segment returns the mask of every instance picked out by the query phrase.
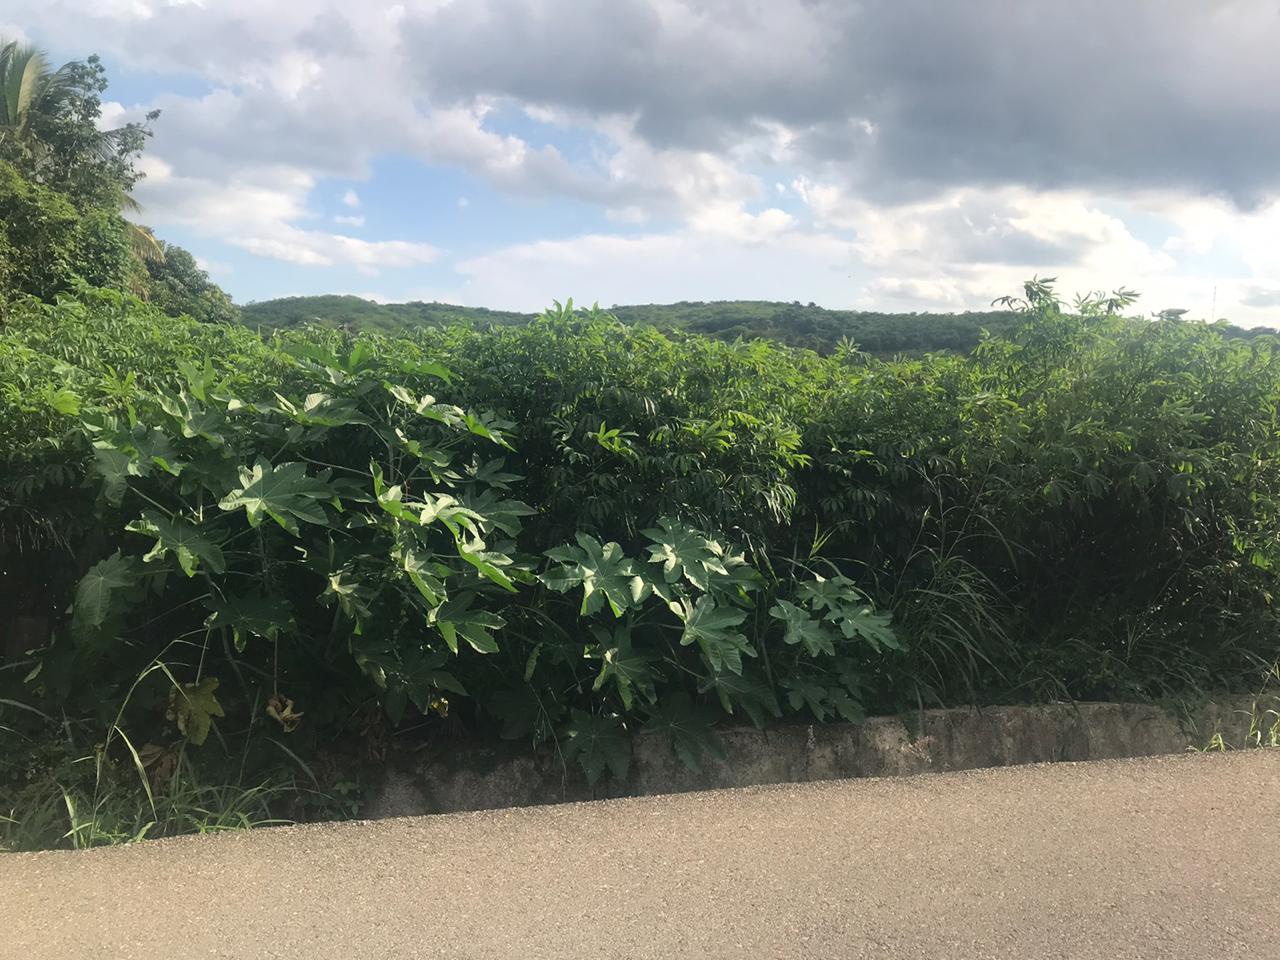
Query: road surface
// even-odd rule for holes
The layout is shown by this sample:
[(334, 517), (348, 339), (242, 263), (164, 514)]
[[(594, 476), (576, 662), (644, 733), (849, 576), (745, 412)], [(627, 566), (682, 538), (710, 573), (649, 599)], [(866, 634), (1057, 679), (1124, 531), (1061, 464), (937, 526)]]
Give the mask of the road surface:
[(7, 960), (142, 958), (292, 958), (311, 960), (519, 958), (824, 958), (1069, 960), (1280, 958), (1280, 750), (1107, 762), (1042, 765), (895, 779), (848, 781), (347, 824), (315, 825), (88, 851), (0, 856), (0, 956)]

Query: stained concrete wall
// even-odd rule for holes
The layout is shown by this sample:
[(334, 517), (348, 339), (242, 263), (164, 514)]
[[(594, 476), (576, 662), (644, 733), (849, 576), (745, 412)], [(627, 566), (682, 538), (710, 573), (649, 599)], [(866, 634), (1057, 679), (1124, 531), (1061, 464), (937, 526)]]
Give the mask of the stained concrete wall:
[(1242, 744), (1249, 729), (1250, 700), (1208, 705), (1182, 717), (1155, 706), (1111, 703), (939, 710), (867, 720), (863, 723), (780, 726), (767, 729), (735, 728), (721, 731), (726, 757), (704, 757), (702, 771), (690, 771), (674, 756), (668, 738), (642, 734), (634, 739), (628, 780), (587, 787), (576, 767), (568, 766), (553, 752), (533, 753), (527, 745), (454, 743), (388, 762), (363, 814), (371, 818), (471, 810), (769, 784), (877, 776), (892, 776), (1039, 762), (1105, 759), (1179, 753), (1191, 747), (1204, 747), (1217, 731), (1230, 743)]

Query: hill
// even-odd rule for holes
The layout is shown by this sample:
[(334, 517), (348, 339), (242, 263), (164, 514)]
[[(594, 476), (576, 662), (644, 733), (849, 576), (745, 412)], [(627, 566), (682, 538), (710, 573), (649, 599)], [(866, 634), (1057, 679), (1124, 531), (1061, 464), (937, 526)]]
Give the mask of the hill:
[[(847, 338), (870, 353), (883, 354), (952, 351), (965, 352), (977, 344), (983, 328), (995, 333), (1008, 332), (1016, 318), (1008, 311), (949, 313), (894, 313), (830, 310), (811, 304), (759, 301), (684, 302), (669, 304), (617, 305), (610, 309), (624, 323), (710, 336), (724, 340), (765, 338), (826, 353)], [(442, 325), (453, 322), (472, 324), (523, 325), (535, 315), (431, 302), (381, 304), (353, 296), (326, 295), (282, 298), (246, 304), (242, 309), (243, 323), (260, 329), (287, 329), (310, 323), (390, 333), (421, 325)]]
[[(826, 309), (811, 303), (742, 300), (613, 306), (609, 310), (624, 323), (708, 336), (723, 340), (763, 338), (828, 354), (843, 340), (853, 341), (865, 352), (882, 356), (936, 352), (966, 353), (976, 346), (984, 329), (995, 335), (1008, 335), (1019, 321), (1016, 314), (1006, 309), (955, 313), (925, 312), (899, 313)], [(471, 325), (523, 325), (533, 319), (533, 314), (421, 301), (383, 304), (348, 295), (290, 297), (250, 303), (242, 308), (243, 323), (258, 329), (289, 329), (310, 323), (391, 333), (423, 325), (439, 326), (459, 322)], [(1223, 322), (1222, 329), (1229, 336), (1250, 339), (1264, 333), (1275, 333), (1271, 328), (1241, 328)]]

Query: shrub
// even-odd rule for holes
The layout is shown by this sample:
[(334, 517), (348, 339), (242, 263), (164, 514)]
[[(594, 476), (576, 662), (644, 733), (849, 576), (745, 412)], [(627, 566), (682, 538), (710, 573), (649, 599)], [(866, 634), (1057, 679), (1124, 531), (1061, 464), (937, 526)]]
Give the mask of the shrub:
[(220, 764), (266, 778), (283, 757), (310, 766), (338, 741), (379, 756), (389, 736), (462, 730), (554, 743), (590, 779), (625, 775), (631, 732), (664, 731), (685, 763), (716, 747), (716, 720), (857, 719), (867, 710), (1013, 699), (1147, 697), (1245, 685), (1260, 664), (1276, 662), (1278, 353), (1271, 337), (1237, 341), (1201, 324), (1123, 320), (1126, 297), (1087, 299), (1068, 311), (1037, 281), (1017, 309), (1009, 339), (987, 339), (970, 357), (938, 356), (884, 362), (845, 348), (827, 357), (761, 342), (732, 344), (623, 326), (600, 312), (557, 307), (532, 324), (483, 332), (460, 324), (399, 337), (309, 327), (264, 339), (242, 327), (173, 318), (121, 294), (84, 288), (53, 304), (19, 301), (0, 335), (0, 566), (5, 605), (48, 625), (48, 643), (9, 652), (0, 722), (16, 735), (96, 754), (113, 792), (131, 770), (156, 791), (181, 761), (189, 782), (216, 783)]

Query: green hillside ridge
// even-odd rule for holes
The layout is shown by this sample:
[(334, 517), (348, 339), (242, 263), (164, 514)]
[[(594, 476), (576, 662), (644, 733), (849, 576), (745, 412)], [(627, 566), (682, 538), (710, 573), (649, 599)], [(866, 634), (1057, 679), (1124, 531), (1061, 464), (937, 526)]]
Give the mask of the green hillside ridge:
[[(798, 302), (737, 300), (703, 302), (691, 300), (668, 304), (613, 305), (608, 311), (625, 324), (708, 336), (727, 341), (763, 338), (828, 354), (845, 341), (870, 354), (885, 355), (943, 352), (966, 353), (978, 345), (984, 330), (995, 336), (1007, 336), (1020, 322), (1017, 314), (1005, 309), (953, 313), (935, 312), (903, 313), (830, 309)], [(248, 303), (241, 308), (243, 323), (260, 330), (289, 329), (311, 324), (347, 329), (394, 333), (425, 325), (444, 326), (453, 323), (515, 327), (530, 322), (535, 314), (433, 302), (379, 303), (348, 294), (288, 297)], [(1226, 336), (1245, 339), (1277, 332), (1271, 327), (1243, 328), (1219, 320), (1219, 327)]]

